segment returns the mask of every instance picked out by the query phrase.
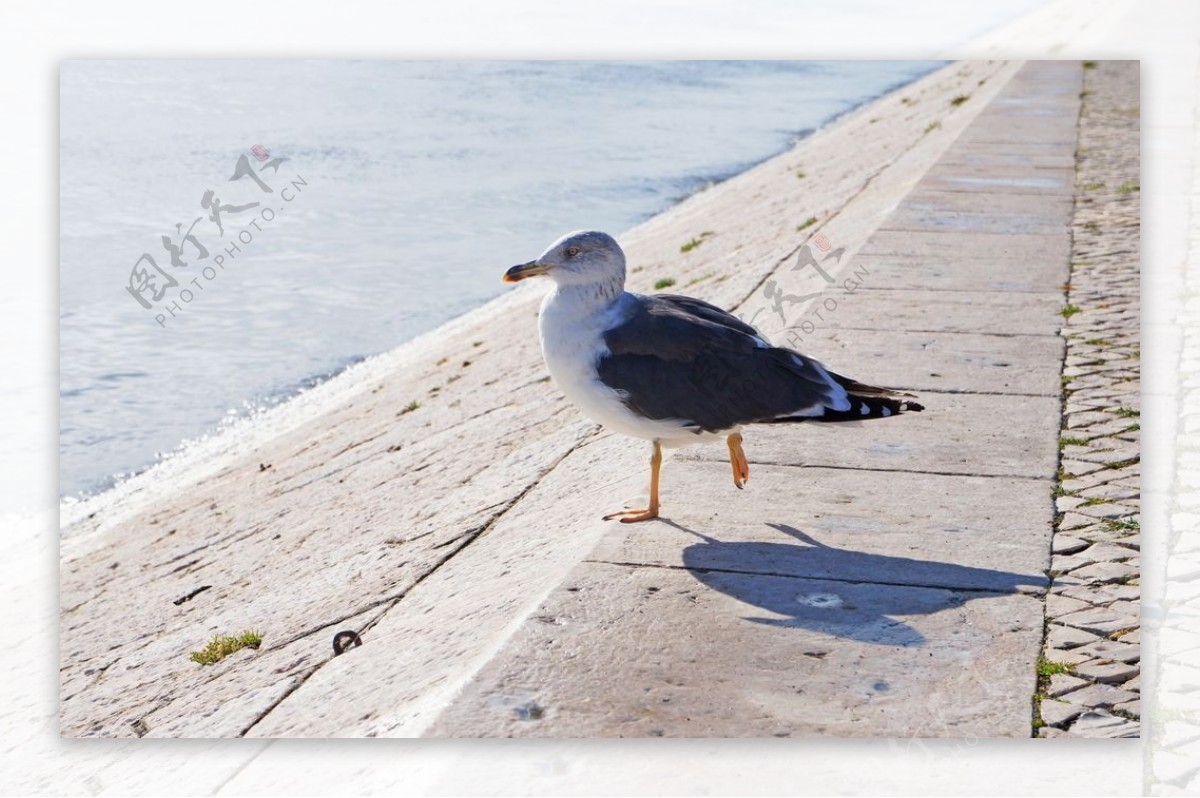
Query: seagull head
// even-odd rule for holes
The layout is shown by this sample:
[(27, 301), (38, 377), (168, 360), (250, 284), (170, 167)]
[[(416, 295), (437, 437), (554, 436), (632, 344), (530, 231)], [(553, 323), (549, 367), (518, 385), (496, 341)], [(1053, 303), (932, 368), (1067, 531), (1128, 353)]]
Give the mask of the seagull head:
[(615, 285), (623, 288), (625, 277), (625, 259), (623, 251), (613, 237), (603, 232), (595, 231), (579, 231), (564, 236), (554, 243), (537, 259), (508, 269), (503, 278), (504, 282), (514, 283), (533, 276), (544, 275), (551, 277), (558, 285), (603, 286)]

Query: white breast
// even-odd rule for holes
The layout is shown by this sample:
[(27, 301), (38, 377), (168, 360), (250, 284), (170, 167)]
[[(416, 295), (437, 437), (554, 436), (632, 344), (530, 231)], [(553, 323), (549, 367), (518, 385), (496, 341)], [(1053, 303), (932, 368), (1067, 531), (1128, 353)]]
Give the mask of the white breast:
[(590, 419), (622, 434), (676, 445), (704, 440), (707, 436), (698, 436), (684, 428), (683, 421), (655, 421), (637, 416), (625, 406), (619, 393), (601, 382), (596, 368), (600, 358), (609, 352), (603, 338), (604, 332), (622, 321), (628, 312), (626, 303), (632, 298), (625, 294), (608, 303), (596, 303), (593, 298), (564, 287), (550, 292), (542, 303), (539, 319), (539, 331), (544, 359), (555, 385)]

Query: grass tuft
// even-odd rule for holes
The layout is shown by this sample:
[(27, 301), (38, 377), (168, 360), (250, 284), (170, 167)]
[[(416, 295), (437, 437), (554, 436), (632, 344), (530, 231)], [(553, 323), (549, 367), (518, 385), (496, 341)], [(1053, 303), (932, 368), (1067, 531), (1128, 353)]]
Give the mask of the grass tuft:
[(661, 290), (675, 285), (676, 281), (672, 278), (664, 278), (655, 282), (654, 287), (655, 290)]
[(1036, 666), (1038, 676), (1046, 678), (1058, 674), (1072, 674), (1075, 670), (1074, 666), (1067, 663), (1049, 661), (1044, 656), (1040, 656)]
[(1128, 194), (1140, 191), (1140, 183), (1135, 181), (1122, 183), (1116, 191), (1120, 194)]
[(1059, 444), (1060, 448), (1064, 448), (1068, 446), (1084, 446), (1088, 445), (1088, 440), (1084, 438), (1073, 436), (1061, 436), (1059, 439)]
[(703, 231), (698, 237), (694, 237), (680, 247), (681, 253), (686, 253), (699, 246), (703, 243), (706, 238), (714, 235), (713, 231)]
[(952, 107), (957, 107), (969, 100), (969, 95), (958, 95), (949, 102)]
[(802, 224), (798, 225), (796, 229), (798, 231), (802, 231), (818, 222), (818, 218), (814, 216), (810, 216), (809, 218), (805, 220)]
[(1072, 304), (1068, 304), (1061, 309), (1060, 313), (1064, 318), (1068, 318), (1081, 312), (1081, 308)]
[(259, 648), (262, 641), (262, 635), (254, 631), (245, 631), (238, 636), (220, 635), (215, 635), (204, 649), (192, 653), (189, 659), (202, 665), (213, 664), (244, 648)]

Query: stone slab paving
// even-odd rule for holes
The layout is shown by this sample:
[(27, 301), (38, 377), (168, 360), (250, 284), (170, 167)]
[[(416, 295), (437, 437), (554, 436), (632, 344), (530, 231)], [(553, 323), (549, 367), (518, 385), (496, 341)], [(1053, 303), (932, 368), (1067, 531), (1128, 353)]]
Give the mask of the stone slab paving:
[[(608, 531), (461, 691), (425, 733), (435, 736), (1030, 736), (1051, 555), (1064, 342), (1058, 333), (1069, 265), (1071, 205), (1062, 190), (1022, 197), (1010, 191), (998, 203), (978, 163), (956, 192), (943, 189), (956, 175), (956, 159), (917, 183), (860, 249), (853, 264), (862, 284), (802, 347), (850, 375), (919, 391), (928, 412), (857, 428), (749, 430), (745, 439), (753, 473), (746, 491), (734, 491), (719, 452), (702, 448), (672, 456), (663, 470), (664, 520)], [(978, 116), (955, 145), (1013, 157), (996, 179), (1038, 184), (1042, 167), (1062, 171), (1061, 155), (1073, 153), (1083, 69), (1078, 62), (1028, 62)], [(989, 331), (971, 328), (968, 313), (995, 291), (1011, 318), (980, 309)], [(923, 291), (945, 312), (940, 324), (919, 299)], [(1046, 160), (1046, 167), (1024, 160), (1031, 152)], [(1113, 693), (1104, 700), (1122, 704), (1130, 697)], [(1057, 171), (1047, 183), (1061, 189)]]
[[(370, 363), (330, 410), (289, 427), (161, 495), (145, 480), (121, 503), (80, 516), (63, 548), (63, 733), (71, 736), (752, 735), (1028, 736), (1050, 569), (1064, 340), (1058, 333), (1071, 252), (1063, 160), (1077, 116), (1083, 69), (1077, 61), (955, 64), (852, 115), (782, 156), (697, 195), (625, 237), (635, 291), (670, 277), (681, 289), (755, 318), (767, 332), (860, 378), (920, 391), (929, 412), (873, 425), (757, 430), (746, 439), (755, 475), (746, 491), (734, 490), (718, 447), (682, 452), (664, 466), (665, 521), (630, 528), (601, 522), (598, 515), (645, 492), (644, 447), (587, 425), (548, 383), (532, 331), (539, 290), (520, 290), (440, 332), (439, 338)], [(1105, 507), (1087, 496), (1063, 515), (1057, 555), (1074, 568), (1052, 600), (1076, 636), (1060, 640), (1088, 667), (1054, 682), (1063, 705), (1133, 708), (1135, 680), (1111, 681), (1133, 662), (1129, 648), (1102, 649), (1079, 637), (1120, 622), (1131, 597), (1116, 590), (1131, 567), (1098, 544), (1129, 545), (1104, 535)], [(810, 332), (797, 323), (816, 303), (777, 317), (766, 286), (797, 276), (788, 264), (821, 235), (843, 255), (829, 267), (844, 304)], [(187, 658), (211, 633), (262, 629), (265, 644), (203, 669)], [(1120, 439), (1098, 419), (1112, 390), (1079, 373), (1077, 421)], [(1137, 446), (1123, 438), (1109, 452), (1078, 442), (1077, 478), (1090, 479)], [(1100, 577), (1117, 593), (1099, 608), (1070, 591)], [(349, 628), (367, 641), (341, 657), (328, 650), (334, 632)], [(1059, 723), (1104, 730), (1088, 708)], [(1101, 484), (1118, 504), (1137, 484), (1119, 480)]]
[(863, 282), (867, 289), (921, 286), (922, 290), (1045, 293), (1059, 293), (1069, 274), (1070, 240), (1058, 235), (994, 236), (986, 238), (963, 232), (892, 231), (875, 234), (860, 252), (869, 258), (870, 279)]
[(1071, 275), (1062, 333), (1067, 341), (1061, 438), (1062, 457), (1056, 503), (1060, 514), (1054, 537), (1045, 647), (1037, 706), (1040, 737), (1135, 737), (1140, 735), (1140, 533), (1139, 140), (1139, 75), (1137, 62), (1088, 62), (1081, 115)]
[[(60, 728), (63, 736), (410, 736), (420, 734), (464, 683), (495, 655), (544, 599), (613, 527), (599, 516), (645, 488), (645, 455), (636, 442), (597, 433), (550, 383), (538, 347), (535, 319), (544, 284), (519, 288), (422, 339), (366, 362), (259, 420), (246, 436), (175, 474), (157, 468), (64, 515), (61, 578)], [(681, 290), (728, 308), (763, 303), (762, 284), (817, 229), (846, 244), (844, 263), (1022, 66), (1017, 62), (954, 63), (852, 112), (771, 160), (693, 196), (621, 237), (630, 261), (630, 288), (643, 291), (668, 278)], [(215, 634), (236, 634), (248, 628), (263, 634), (262, 645), (206, 667), (188, 658)], [(335, 633), (349, 629), (361, 634), (364, 644), (336, 657), (331, 645)], [(531, 253), (497, 253), (496, 275)]]

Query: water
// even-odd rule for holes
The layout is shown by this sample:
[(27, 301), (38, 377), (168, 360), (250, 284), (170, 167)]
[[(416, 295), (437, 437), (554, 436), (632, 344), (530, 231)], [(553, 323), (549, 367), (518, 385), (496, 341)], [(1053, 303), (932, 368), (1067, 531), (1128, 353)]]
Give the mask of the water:
[[(253, 62), (72, 62), (61, 67), (60, 258), (60, 496), (93, 494), (230, 419), (280, 400), (366, 356), (385, 351), (503, 292), (499, 277), (506, 267), (530, 259), (564, 231), (591, 227), (620, 233), (707, 184), (771, 156), (837, 115), (935, 68), (939, 62)], [(131, 269), (145, 252), (177, 283), (148, 311), (128, 291)], [(210, 188), (223, 206), (259, 205), (222, 214), (223, 238), (201, 201)], [(170, 236), (186, 266), (175, 268), (160, 238)], [(230, 181), (241, 156), (270, 194), (247, 175)], [(197, 218), (192, 233), (208, 257), (182, 237)], [(256, 144), (268, 151), (263, 162), (250, 151)]]

